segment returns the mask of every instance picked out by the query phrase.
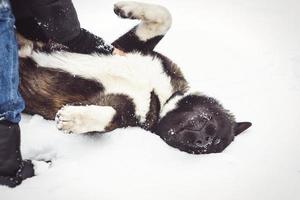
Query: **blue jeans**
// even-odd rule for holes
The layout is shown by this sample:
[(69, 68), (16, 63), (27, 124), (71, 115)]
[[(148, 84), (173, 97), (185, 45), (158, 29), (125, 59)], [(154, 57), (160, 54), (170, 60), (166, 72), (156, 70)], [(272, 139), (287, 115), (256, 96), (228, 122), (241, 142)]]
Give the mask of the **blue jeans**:
[(18, 91), (19, 79), (19, 74), (18, 69), (19, 65), (18, 60), (18, 49), (16, 41), (14, 26), (14, 16), (12, 15), (11, 8), (9, 4), (9, 0), (0, 0), (0, 120), (7, 120), (14, 123), (18, 123), (21, 118), (20, 114), (24, 108), (24, 102)]

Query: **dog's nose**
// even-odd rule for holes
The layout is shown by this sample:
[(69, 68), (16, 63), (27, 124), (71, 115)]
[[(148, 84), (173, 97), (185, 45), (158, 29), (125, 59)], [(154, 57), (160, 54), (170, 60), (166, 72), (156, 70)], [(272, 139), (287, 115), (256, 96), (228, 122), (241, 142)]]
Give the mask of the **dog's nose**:
[(202, 135), (198, 136), (196, 141), (195, 141), (194, 145), (198, 147), (205, 147), (211, 144), (213, 140), (214, 139), (210, 136), (206, 135)]
[(213, 136), (211, 136), (207, 134), (202, 132), (202, 131), (189, 130), (188, 130), (181, 131), (181, 135), (180, 133), (181, 138), (177, 138), (180, 140), (185, 143), (191, 145), (189, 146), (202, 147), (206, 147), (210, 144), (211, 144), (213, 140)]

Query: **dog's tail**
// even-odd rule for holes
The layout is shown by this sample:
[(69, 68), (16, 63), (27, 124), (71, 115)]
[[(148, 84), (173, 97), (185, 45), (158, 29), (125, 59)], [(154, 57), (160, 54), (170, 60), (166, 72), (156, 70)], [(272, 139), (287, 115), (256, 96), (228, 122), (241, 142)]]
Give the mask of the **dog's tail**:
[(165, 35), (171, 26), (172, 22), (172, 18), (170, 12), (164, 7), (159, 5), (143, 3), (131, 1), (122, 1), (114, 4), (114, 11), (118, 16), (122, 18), (137, 19), (141, 20), (141, 21), (136, 28), (135, 32), (141, 41), (146, 41), (152, 38)]

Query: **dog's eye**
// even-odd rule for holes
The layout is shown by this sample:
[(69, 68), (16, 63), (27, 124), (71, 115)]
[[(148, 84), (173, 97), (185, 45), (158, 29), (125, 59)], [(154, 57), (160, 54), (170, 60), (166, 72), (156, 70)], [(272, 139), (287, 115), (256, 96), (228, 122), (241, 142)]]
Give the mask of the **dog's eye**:
[(206, 134), (212, 136), (215, 134), (216, 128), (212, 125), (211, 124), (207, 126), (206, 129)]

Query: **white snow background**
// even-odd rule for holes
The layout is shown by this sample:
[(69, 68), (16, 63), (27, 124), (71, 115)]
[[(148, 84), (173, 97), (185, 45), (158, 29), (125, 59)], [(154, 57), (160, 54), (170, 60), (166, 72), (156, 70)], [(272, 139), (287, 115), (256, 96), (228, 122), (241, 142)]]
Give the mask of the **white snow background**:
[[(187, 200), (299, 200), (300, 196), (300, 24), (300, 0), (190, 0), (180, 1), (154, 0), (149, 2), (165, 5), (173, 14), (173, 24), (171, 29), (156, 49), (174, 60), (181, 68), (193, 87), (220, 100), (226, 108), (230, 109), (239, 121), (250, 121), (254, 124), (249, 130), (239, 136), (235, 140), (223, 153), (204, 155), (190, 155), (170, 147), (157, 136), (138, 128), (130, 128), (92, 137), (83, 135), (65, 135), (56, 129), (54, 121), (47, 121), (38, 116), (23, 115), (21, 124), (23, 157), (27, 159), (53, 159), (50, 169), (45, 165), (38, 165), (36, 176), (23, 182), (21, 186), (14, 189), (0, 186), (0, 200), (7, 200), (117, 200), (121, 199), (140, 200), (148, 199)], [(101, 0), (73, 0), (82, 26), (111, 42), (138, 22), (122, 19), (115, 16), (112, 10), (114, 2)]]

